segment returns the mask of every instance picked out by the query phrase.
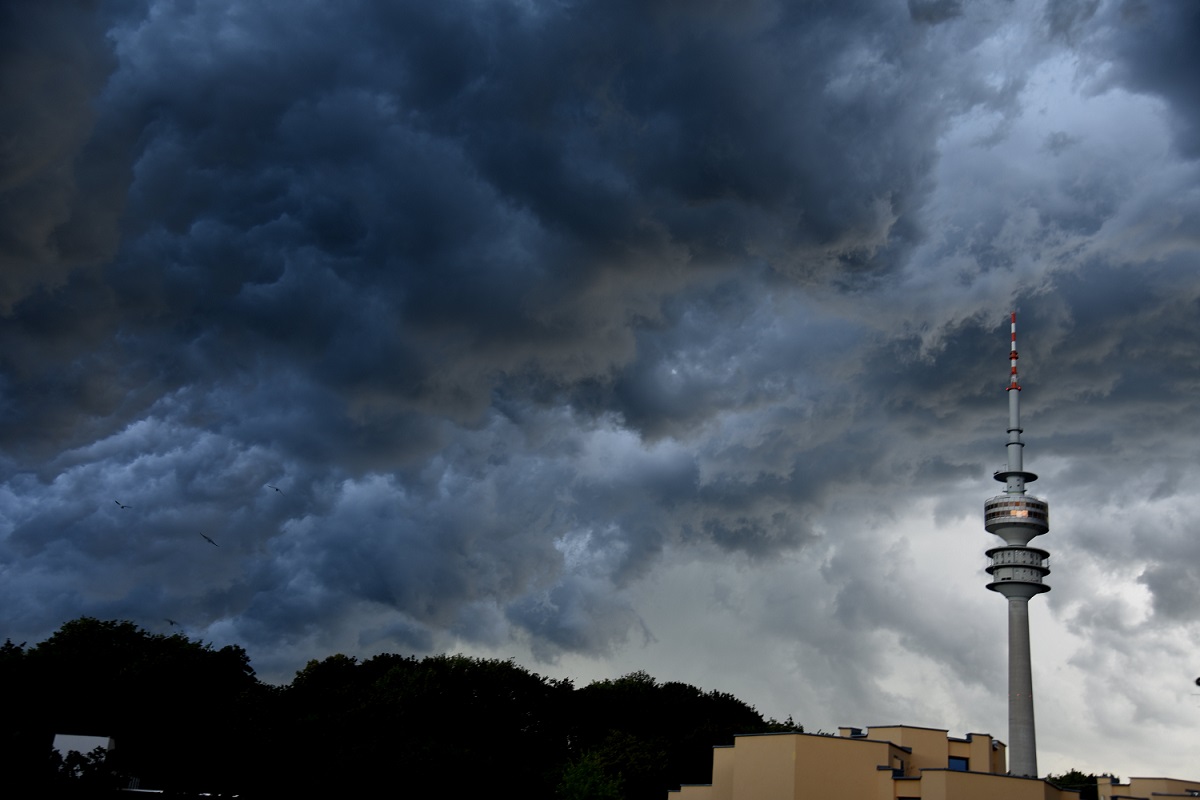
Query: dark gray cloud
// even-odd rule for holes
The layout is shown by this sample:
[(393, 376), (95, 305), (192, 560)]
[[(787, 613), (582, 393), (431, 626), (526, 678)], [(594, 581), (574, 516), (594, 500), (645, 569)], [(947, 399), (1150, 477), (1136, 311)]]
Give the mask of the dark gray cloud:
[[(1140, 669), (1172, 639), (1195, 642), (1187, 565), (1200, 556), (1182, 521), (1193, 504), (1199, 287), (1194, 268), (1200, 231), (1188, 4), (1111, 2), (579, 3), (294, 4), (229, 3), (6, 4), (0, 15), (0, 408), (0, 601), (6, 635), (33, 640), (77, 614), (179, 620), (190, 633), (247, 645), (260, 671), (278, 681), (314, 655), (464, 648), (585, 670), (659, 667), (716, 689), (730, 676), (765, 713), (831, 728), (855, 714), (999, 733), (1002, 604), (983, 590), (981, 506), (1004, 453), (1007, 310), (1018, 308), (1030, 459), (1053, 506), (1054, 592), (1040, 603), (1056, 663), (1088, 673), (1074, 684), (1109, 688), (1116, 670)], [(1114, 689), (1147, 720), (1174, 720), (1162, 696)], [(1066, 708), (1086, 707), (1065, 676), (1044, 676)], [(1049, 727), (1042, 740), (1067, 748), (1072, 732)], [(826, 684), (825, 700), (796, 687)]]
[(1044, 15), (1051, 36), (1063, 38), (1069, 42), (1073, 41), (1076, 29), (1094, 16), (1101, 4), (1099, 0), (1050, 0), (1046, 3)]
[(1200, 90), (1190, 78), (1200, 67), (1200, 58), (1194, 45), (1200, 35), (1200, 10), (1193, 4), (1185, 2), (1152, 3), (1139, 0), (1109, 4), (1107, 19), (1110, 53), (1115, 58), (1117, 79), (1134, 90), (1158, 95), (1167, 102), (1177, 124), (1177, 143), (1183, 154), (1192, 160), (1200, 156)]
[(935, 24), (949, 20), (962, 15), (962, 3), (958, 0), (908, 0), (909, 12), (913, 20), (917, 22)]
[(118, 221), (123, 197), (122, 177), (103, 156), (104, 145), (93, 140), (97, 122), (93, 102), (117, 62), (104, 39), (104, 25), (91, 2), (66, 2), (58, 4), (7, 3), (0, 7), (0, 197), (0, 311), (8, 313), (15, 302), (41, 287), (60, 287), (72, 270), (96, 266), (116, 254)]
[[(880, 50), (874, 32), (809, 13), (779, 21), (767, 6), (739, 12), (680, 13), (668, 7), (578, 5), (535, 13), (498, 6), (480, 15), (412, 7), (334, 15), (316, 6), (297, 10), (286, 28), (263, 9), (156, 7), (144, 21), (121, 19), (114, 29), (120, 63), (101, 99), (105, 124), (93, 145), (130, 173), (125, 245), (99, 288), (77, 274), (66, 290), (82, 295), (66, 321), (29, 296), (9, 320), (26, 382), (72, 353), (49, 358), (37, 329), (90, 324), (89, 342), (122, 334), (120, 348), (89, 356), (126, 365), (94, 382), (126, 389), (156, 379), (167, 390), (206, 371), (226, 375), (225, 353), (235, 349), (248, 361), (311, 359), (315, 378), (359, 412), (384, 406), (478, 416), (499, 377), (534, 369), (570, 381), (607, 378), (634, 357), (633, 325), (660, 315), (663, 298), (705, 275), (757, 260), (787, 274), (818, 275), (847, 264), (857, 271), (912, 236), (904, 210), (919, 202), (936, 116), (913, 95), (906, 67), (924, 54), (900, 43)], [(10, 428), (53, 428), (55, 408), (18, 408)], [(54, 372), (78, 393), (92, 394), (91, 378)], [(97, 397), (94, 416), (112, 417), (112, 401)], [(827, 73), (839, 58), (849, 62), (836, 84)], [(797, 92), (797, 82), (828, 86), (824, 92)], [(131, 155), (119, 144), (132, 131), (138, 145)], [(894, 20), (872, 11), (875, 30)]]

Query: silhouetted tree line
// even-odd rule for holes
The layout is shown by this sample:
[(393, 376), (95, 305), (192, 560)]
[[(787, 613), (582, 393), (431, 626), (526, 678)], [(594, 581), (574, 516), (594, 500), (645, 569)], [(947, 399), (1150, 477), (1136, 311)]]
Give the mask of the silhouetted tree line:
[[(663, 799), (668, 788), (711, 780), (711, 747), (732, 742), (733, 734), (801, 729), (792, 723), (769, 720), (731, 695), (674, 682), (660, 683), (642, 671), (576, 689), (570, 681), (548, 679), (507, 661), (443, 655), (423, 658), (386, 654), (361, 661), (340, 654), (309, 663), (288, 686), (273, 686), (258, 681), (243, 648), (232, 646), (217, 649), (184, 636), (152, 634), (129, 622), (83, 618), (69, 622), (44, 642), (31, 647), (6, 641), (0, 649), (0, 690), (5, 722), (0, 728), (0, 770), (8, 796), (107, 796), (137, 777), (142, 788), (161, 788), (170, 796), (313, 797), (440, 797), (479, 792), (561, 800)], [(113, 752), (55, 754), (50, 746), (55, 733), (108, 736), (117, 742)]]

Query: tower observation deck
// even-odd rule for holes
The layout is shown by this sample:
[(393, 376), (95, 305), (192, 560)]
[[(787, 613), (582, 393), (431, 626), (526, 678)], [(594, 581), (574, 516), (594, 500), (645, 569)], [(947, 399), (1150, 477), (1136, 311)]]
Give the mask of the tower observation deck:
[(1028, 599), (1051, 589), (1042, 579), (1050, 573), (1047, 550), (1029, 546), (1030, 540), (1049, 531), (1048, 503), (1026, 493), (1026, 485), (1038, 477), (1024, 469), (1019, 409), (1020, 385), (1018, 379), (1016, 337), (1016, 315), (1014, 311), (1011, 316), (1010, 380), (1007, 390), (1009, 409), (1006, 469), (994, 473), (995, 479), (1005, 484), (1004, 493), (984, 501), (984, 529), (1002, 538), (1005, 544), (985, 551), (991, 562), (987, 568), (992, 580), (986, 587), (1005, 596), (1009, 604), (1009, 734), (1010, 775), (1037, 777), (1036, 750), (1028, 616)]

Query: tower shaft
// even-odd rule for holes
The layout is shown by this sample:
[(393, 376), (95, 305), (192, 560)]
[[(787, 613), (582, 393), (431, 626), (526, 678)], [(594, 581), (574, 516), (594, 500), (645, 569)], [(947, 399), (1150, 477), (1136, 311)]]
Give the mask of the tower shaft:
[(1038, 775), (1036, 756), (1036, 742), (1030, 644), (1028, 602), (1028, 597), (1010, 596), (1008, 600), (1009, 666), (1009, 770), (1010, 774), (1034, 777)]

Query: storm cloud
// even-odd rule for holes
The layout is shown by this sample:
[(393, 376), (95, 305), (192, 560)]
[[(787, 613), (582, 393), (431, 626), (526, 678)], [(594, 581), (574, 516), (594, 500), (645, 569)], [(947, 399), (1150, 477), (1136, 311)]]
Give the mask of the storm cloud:
[[(1194, 79), (1200, 18), (1190, 3), (1117, 0), (762, 2), (165, 3), (103, 1), (0, 6), (0, 618), (5, 636), (34, 641), (79, 614), (130, 619), (152, 628), (170, 616), (192, 635), (246, 646), (261, 676), (283, 682), (308, 659), (334, 653), (466, 651), (514, 658), (584, 678), (638, 669), (739, 694), (766, 714), (816, 727), (902, 722), (1003, 735), (1003, 603), (985, 591), (981, 507), (1003, 458), (1008, 311), (1018, 309), (1028, 459), (1052, 508), (1053, 592), (1035, 602), (1035, 660), (1044, 756), (1051, 769), (1184, 774), (1188, 763), (1155, 745), (1165, 729), (1177, 743), (1197, 733), (1179, 704), (1199, 667), (1194, 518), (1200, 357), (1200, 104)], [(1114, 724), (1130, 735), (1121, 749), (1090, 732)]]

